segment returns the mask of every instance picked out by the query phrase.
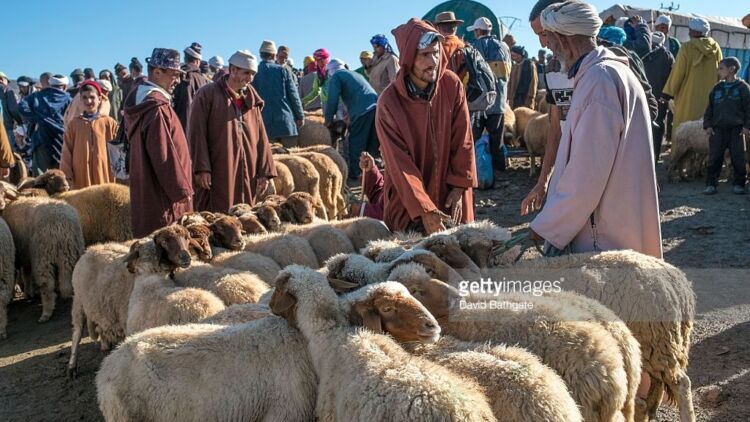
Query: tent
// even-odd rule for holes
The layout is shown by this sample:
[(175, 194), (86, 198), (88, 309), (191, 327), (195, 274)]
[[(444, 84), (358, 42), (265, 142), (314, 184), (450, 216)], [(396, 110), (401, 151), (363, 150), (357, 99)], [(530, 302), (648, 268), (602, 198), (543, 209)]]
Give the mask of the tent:
[(509, 32), (505, 26), (488, 7), (476, 1), (470, 0), (450, 0), (436, 6), (425, 15), (422, 19), (434, 22), (436, 15), (442, 12), (449, 11), (453, 11), (457, 18), (465, 22), (459, 27), (457, 35), (462, 36), (465, 41), (472, 42), (475, 40), (473, 32), (469, 32), (465, 29), (474, 23), (474, 21), (480, 17), (486, 17), (491, 21), (493, 26), (492, 33), (500, 39)]
[(750, 30), (745, 26), (740, 18), (706, 16), (680, 12), (635, 7), (617, 4), (599, 13), (600, 17), (607, 23), (622, 17), (642, 16), (647, 23), (652, 24), (659, 15), (666, 14), (672, 19), (672, 26), (669, 33), (681, 42), (689, 41), (689, 34), (688, 23), (691, 18), (697, 16), (707, 20), (711, 26), (710, 36), (716, 40), (722, 48), (724, 56), (736, 56), (746, 68), (750, 66)]

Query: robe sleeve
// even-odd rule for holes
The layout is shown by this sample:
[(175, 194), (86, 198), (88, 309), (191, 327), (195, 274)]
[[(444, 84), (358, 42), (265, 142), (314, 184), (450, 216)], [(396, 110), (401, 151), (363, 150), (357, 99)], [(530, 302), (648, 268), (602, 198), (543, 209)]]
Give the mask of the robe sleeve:
[(339, 99), (341, 92), (341, 79), (336, 77), (335, 73), (334, 75), (330, 77), (328, 88), (328, 97), (326, 102), (324, 105), (324, 111), (325, 121), (327, 124), (333, 122), (336, 113), (338, 109), (339, 103)]
[(310, 92), (301, 100), (306, 108), (309, 104), (313, 102), (320, 94), (320, 87), (319, 78), (316, 76), (313, 80), (312, 86)]
[(387, 75), (390, 84), (391, 83), (392, 83), (396, 78), (399, 68), (398, 59), (393, 55), (391, 55), (391, 60), (390, 58), (389, 62), (386, 67)]
[(686, 52), (681, 53), (683, 54), (678, 54), (674, 65), (667, 81), (662, 91), (665, 94), (673, 98), (678, 96), (685, 78), (689, 59)]
[(34, 111), (33, 102), (35, 95), (34, 93), (23, 98), (19, 104), (19, 109), (18, 109), (24, 123), (36, 123), (37, 119)]
[(706, 129), (710, 128), (714, 126), (712, 121), (713, 119), (714, 91), (717, 89), (714, 87), (709, 94), (708, 103), (707, 107), (704, 114), (703, 123), (703, 128)]
[(625, 47), (634, 52), (641, 58), (648, 54), (651, 50), (651, 33), (646, 23), (640, 23), (634, 28), (635, 38), (624, 42), (624, 47)]
[(451, 137), (451, 151), (446, 182), (450, 186), (463, 188), (467, 189), (476, 186), (476, 173), (474, 147), (470, 116), (464, 90), (459, 87), (455, 105), (452, 114), (453, 117)]
[[(169, 129), (168, 118), (162, 110), (159, 110), (158, 114), (145, 130), (145, 149), (151, 163), (152, 169), (159, 184), (167, 196), (171, 203), (179, 203), (192, 195), (190, 187), (180, 186), (181, 179), (179, 175), (175, 175), (175, 171), (180, 167), (172, 134)], [(180, 124), (175, 115), (172, 124)]]
[(194, 101), (190, 107), (197, 112), (190, 112), (189, 118), (188, 131), (188, 138), (193, 166), (192, 170), (194, 174), (205, 172), (211, 173), (212, 169), (210, 159), (209, 144), (208, 140), (209, 132), (208, 128), (210, 115), (209, 111), (210, 107), (206, 98), (210, 90), (203, 90), (197, 94)]
[(302, 103), (300, 98), (291, 72), (286, 67), (282, 67), (282, 71), (284, 72), (285, 94), (294, 115), (295, 121), (304, 120), (304, 113)]
[(269, 179), (277, 177), (277, 174), (274, 161), (273, 160), (272, 151), (265, 128), (260, 108), (257, 108), (255, 112), (255, 118), (258, 123), (259, 133), (258, 132), (257, 154), (256, 173), (255, 177), (258, 178), (263, 177)]
[(415, 220), (430, 212), (438, 209), (426, 192), (423, 183), (424, 178), (414, 162), (408, 148), (406, 140), (403, 138), (399, 129), (385, 107), (376, 107), (376, 130), (380, 144), (381, 153), (388, 168), (393, 170), (388, 173), (389, 180), (391, 180), (396, 191), (411, 220)]
[(9, 140), (5, 129), (2, 115), (0, 115), (0, 168), (8, 168), (13, 166), (15, 162)]
[(74, 180), (73, 165), (73, 158), (72, 156), (74, 143), (75, 129), (69, 125), (68, 126), (65, 131), (64, 136), (61, 154), (60, 168), (65, 174), (67, 180)]
[(618, 149), (618, 145), (624, 126), (622, 113), (615, 110), (610, 106), (599, 101), (592, 101), (580, 113), (574, 130), (571, 134), (571, 141), (569, 159), (558, 181), (555, 191), (550, 193), (540, 214), (529, 224), (533, 230), (558, 249), (562, 249), (568, 245), (588, 222), (590, 217), (598, 205), (609, 178)]

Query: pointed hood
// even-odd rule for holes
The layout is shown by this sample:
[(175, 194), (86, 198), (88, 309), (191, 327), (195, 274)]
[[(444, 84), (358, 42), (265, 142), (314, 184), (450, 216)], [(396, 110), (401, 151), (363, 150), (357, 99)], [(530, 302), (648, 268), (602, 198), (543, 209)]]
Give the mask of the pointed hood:
[[(397, 74), (396, 79), (393, 83), (403, 96), (408, 97), (408, 92), (406, 88), (405, 78), (409, 75), (416, 58), (419, 41), (422, 35), (427, 32), (439, 32), (430, 23), (416, 18), (412, 18), (407, 22), (399, 26), (391, 31), (395, 38), (400, 55), (399, 60), (400, 68)], [(437, 81), (440, 81), (445, 69), (445, 58), (441, 47), (440, 62), (438, 66), (438, 72)], [(435, 91), (440, 88), (438, 83)]]
[(699, 38), (694, 38), (682, 46), (688, 50), (693, 50), (699, 53), (691, 65), (695, 67), (699, 65), (704, 58), (708, 58), (713, 60), (714, 57), (717, 57), (721, 50), (720, 46), (713, 38), (707, 37), (703, 37)]

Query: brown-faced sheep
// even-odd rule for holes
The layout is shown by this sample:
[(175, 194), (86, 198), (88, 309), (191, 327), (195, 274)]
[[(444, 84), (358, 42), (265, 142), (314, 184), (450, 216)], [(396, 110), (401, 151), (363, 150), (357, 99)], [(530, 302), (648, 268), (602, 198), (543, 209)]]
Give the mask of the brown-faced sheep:
[(5, 206), (3, 216), (13, 235), (17, 259), (16, 264), (25, 280), (30, 271), (34, 284), (40, 288), (43, 310), (39, 322), (45, 322), (51, 317), (55, 307), (56, 288), (62, 298), (70, 298), (74, 292), (71, 280), (73, 270), (78, 259), (84, 252), (84, 241), (79, 218), (75, 209), (63, 201), (49, 198), (21, 198)]
[(530, 176), (533, 176), (536, 172), (536, 157), (540, 157), (540, 164), (543, 163), (546, 141), (550, 126), (548, 116), (547, 114), (541, 114), (532, 118), (527, 124), (524, 134), (524, 138), (529, 155), (530, 161)]
[(185, 226), (190, 236), (189, 246), (191, 255), (192, 256), (204, 262), (209, 262), (213, 256), (210, 240), (212, 233), (210, 228), (206, 224), (198, 223), (195, 223)]
[(316, 198), (305, 192), (295, 192), (288, 197), (278, 208), (279, 219), (283, 222), (287, 222), (293, 224), (307, 224), (312, 223), (316, 216), (326, 212), (321, 202)]
[(70, 190), (70, 186), (63, 171), (58, 169), (51, 169), (34, 178), (26, 179), (18, 185), (19, 191), (31, 188), (42, 189), (47, 193), (47, 197), (52, 195)]
[[(279, 230), (281, 226), (281, 220), (278, 214), (278, 207), (264, 203), (256, 205), (252, 210), (260, 222), (268, 232), (274, 232)], [(248, 232), (249, 235), (254, 233)]]
[[(7, 333), (6, 329), (7, 323), (7, 305), (12, 301), (15, 290), (15, 259), (16, 253), (11, 231), (8, 226), (2, 218), (0, 218), (0, 249), (3, 253), (0, 253), (0, 339), (7, 338)], [(4, 205), (0, 203), (0, 211)]]
[(275, 193), (281, 195), (286, 196), (295, 191), (294, 178), (288, 166), (281, 161), (275, 160), (275, 165), (277, 173), (277, 176), (272, 179)]
[[(279, 276), (270, 304), (273, 313), (282, 316), (292, 325), (297, 326), (307, 342), (312, 363), (319, 378), (316, 411), (318, 418), (325, 420), (369, 421), (378, 420), (448, 420), (491, 421), (495, 419), (484, 395), (476, 384), (426, 360), (409, 355), (391, 337), (352, 327), (341, 308), (334, 292), (319, 272), (297, 266), (289, 266)], [(440, 329), (429, 314), (425, 312), (425, 320), (418, 334), (419, 338), (435, 341), (439, 336)], [(378, 316), (363, 318), (366, 326), (381, 331), (387, 324)]]
[(343, 187), (346, 182), (336, 163), (326, 155), (318, 152), (298, 152), (293, 154), (305, 158), (314, 165), (320, 176), (320, 198), (325, 208), (328, 219), (332, 220), (337, 218), (345, 212), (346, 204), (342, 193)]
[(75, 208), (78, 213), (86, 245), (111, 241), (118, 242), (123, 242), (132, 238), (130, 194), (128, 187), (120, 184), (102, 184), (56, 194), (55, 198), (63, 200)]
[[(294, 182), (294, 192), (306, 192), (316, 197), (320, 197), (320, 190), (319, 186), (320, 180), (320, 176), (314, 165), (309, 161), (302, 157), (286, 154), (278, 154), (273, 156), (275, 162), (279, 162), (287, 166), (292, 175)], [(276, 193), (284, 195), (281, 191)]]
[(105, 243), (91, 246), (78, 262), (73, 273), (73, 285), (76, 292), (73, 299), (72, 313), (72, 337), (71, 356), (68, 366), (68, 374), (75, 377), (77, 369), (77, 351), (83, 332), (84, 325), (88, 325), (88, 335), (95, 340), (99, 340), (101, 350), (107, 351), (125, 338), (128, 304), (136, 274), (169, 274), (180, 266), (189, 265), (188, 240), (188, 232), (180, 226), (174, 225), (157, 230), (148, 238), (136, 240), (130, 247), (117, 243)]

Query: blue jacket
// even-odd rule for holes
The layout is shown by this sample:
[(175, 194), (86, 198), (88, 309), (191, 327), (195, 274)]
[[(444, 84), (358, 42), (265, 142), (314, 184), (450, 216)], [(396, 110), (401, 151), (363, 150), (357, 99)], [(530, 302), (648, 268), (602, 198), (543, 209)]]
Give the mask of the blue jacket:
[[(498, 62), (507, 62), (510, 68), (510, 52), (507, 45), (493, 36), (486, 36), (476, 40), (472, 43), (473, 47), (478, 50), (487, 63)], [(505, 109), (507, 94), (507, 85), (510, 75), (505, 75), (508, 79), (504, 80), (496, 74), (496, 89), (497, 95), (495, 103), (486, 111), (486, 115), (500, 114), (504, 113)]]
[(351, 122), (355, 120), (369, 111), (375, 108), (378, 98), (377, 93), (360, 73), (347, 70), (339, 70), (333, 76), (329, 77), (328, 84), (328, 93), (327, 102), (325, 105), (325, 121), (328, 123), (332, 122), (339, 105), (339, 96), (347, 108)]
[(262, 115), (268, 138), (272, 140), (285, 137), (291, 137), (299, 135), (295, 121), (304, 119), (304, 114), (299, 95), (292, 76), (288, 69), (277, 64), (263, 61), (259, 64), (257, 74), (252, 84), (265, 103), (262, 111)]
[(66, 92), (56, 88), (49, 87), (24, 98), (20, 104), (20, 112), (25, 122), (34, 124), (36, 128), (31, 137), (32, 151), (42, 145), (51, 147), (52, 156), (55, 161), (60, 162), (64, 131), (64, 114), (72, 100), (71, 96)]

